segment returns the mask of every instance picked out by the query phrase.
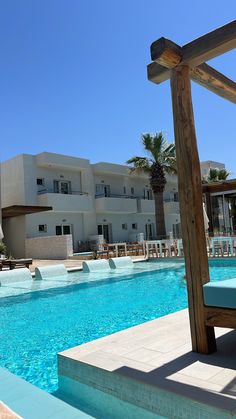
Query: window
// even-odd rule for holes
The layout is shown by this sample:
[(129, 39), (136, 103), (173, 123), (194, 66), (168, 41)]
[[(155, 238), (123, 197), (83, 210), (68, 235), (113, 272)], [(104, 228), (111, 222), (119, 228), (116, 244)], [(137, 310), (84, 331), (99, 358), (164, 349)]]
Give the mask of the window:
[(122, 224), (122, 228), (123, 230), (127, 230), (127, 223), (123, 223), (125, 224)]
[(57, 225), (56, 228), (56, 235), (67, 235), (71, 234), (71, 225)]
[(149, 189), (145, 188), (144, 191), (144, 199), (151, 200), (152, 198), (152, 190), (148, 188)]
[(137, 230), (138, 226), (137, 223), (133, 223), (132, 225), (132, 229), (133, 229)]
[(131, 193), (133, 196), (134, 192), (134, 187), (131, 187)]
[(69, 181), (60, 181), (54, 180), (54, 193), (69, 194), (71, 194), (71, 182)]
[(44, 179), (42, 178), (37, 178), (37, 182), (36, 180), (37, 185), (42, 186), (44, 186)]
[(38, 225), (38, 231), (41, 232), (47, 232), (47, 225), (45, 224), (43, 225)]

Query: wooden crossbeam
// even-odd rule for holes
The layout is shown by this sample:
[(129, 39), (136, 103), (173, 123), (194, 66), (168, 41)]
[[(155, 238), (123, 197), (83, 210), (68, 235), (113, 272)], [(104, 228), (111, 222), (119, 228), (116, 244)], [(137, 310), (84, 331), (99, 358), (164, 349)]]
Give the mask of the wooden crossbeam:
[(187, 64), (191, 67), (195, 67), (207, 61), (233, 49), (236, 48), (236, 20), (235, 20), (213, 31), (208, 33), (181, 47), (169, 40), (162, 38), (154, 42), (151, 46), (151, 59), (168, 68), (172, 68), (180, 64)]
[(214, 93), (236, 104), (236, 83), (205, 63), (204, 63), (194, 68), (190, 68), (190, 78), (198, 84), (203, 86)]
[(204, 62), (216, 57), (233, 49), (236, 48), (236, 20), (235, 20), (221, 27), (202, 36), (187, 44), (182, 48), (183, 58), (183, 62), (192, 66), (196, 66)]
[[(219, 72), (210, 66), (204, 63), (194, 68), (190, 68), (190, 76), (193, 81), (202, 86), (203, 86), (214, 93), (236, 104), (236, 83)], [(160, 65), (159, 63), (153, 62), (147, 66), (148, 79), (154, 83), (159, 84), (169, 79), (170, 77), (171, 70)]]

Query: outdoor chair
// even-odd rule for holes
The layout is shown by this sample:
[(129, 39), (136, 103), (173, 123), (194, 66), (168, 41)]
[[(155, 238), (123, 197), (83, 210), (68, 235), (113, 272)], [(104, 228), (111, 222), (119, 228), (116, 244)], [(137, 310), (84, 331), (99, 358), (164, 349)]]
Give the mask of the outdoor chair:
[(1, 262), (3, 267), (9, 268), (11, 270), (16, 268), (20, 268), (25, 267), (29, 268), (29, 267), (32, 263), (32, 259), (3, 259)]
[(127, 254), (130, 256), (132, 256), (136, 255), (136, 245), (132, 243), (128, 243), (127, 246)]

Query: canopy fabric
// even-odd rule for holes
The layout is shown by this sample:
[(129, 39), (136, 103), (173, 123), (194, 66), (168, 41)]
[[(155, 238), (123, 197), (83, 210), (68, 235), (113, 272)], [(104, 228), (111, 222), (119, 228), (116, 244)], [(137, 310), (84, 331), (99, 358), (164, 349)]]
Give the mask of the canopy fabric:
[(209, 219), (206, 212), (205, 204), (203, 202), (203, 209), (204, 225), (205, 231), (207, 231), (209, 227)]
[(0, 225), (0, 240), (2, 240), (4, 236), (3, 233), (1, 223)]

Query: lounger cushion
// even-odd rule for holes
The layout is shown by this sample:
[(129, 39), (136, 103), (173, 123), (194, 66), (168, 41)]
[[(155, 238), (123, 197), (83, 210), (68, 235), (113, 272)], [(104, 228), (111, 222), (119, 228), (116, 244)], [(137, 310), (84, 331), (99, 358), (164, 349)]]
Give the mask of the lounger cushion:
[(209, 282), (203, 286), (204, 300), (206, 306), (222, 307), (236, 309), (236, 278), (215, 282)]

